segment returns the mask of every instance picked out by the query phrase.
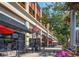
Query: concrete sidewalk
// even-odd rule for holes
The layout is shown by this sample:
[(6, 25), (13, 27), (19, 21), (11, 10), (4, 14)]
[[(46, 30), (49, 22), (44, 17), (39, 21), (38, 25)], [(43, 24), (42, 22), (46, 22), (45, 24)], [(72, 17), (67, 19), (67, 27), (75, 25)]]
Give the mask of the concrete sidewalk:
[[(59, 46), (51, 47), (45, 47), (45, 52), (42, 51), (43, 47), (41, 47), (41, 51), (39, 52), (32, 52), (34, 53), (30, 52), (31, 50), (31, 48), (26, 48), (28, 49), (28, 53), (20, 55), (22, 56), (20, 57), (54, 57), (54, 53), (55, 55), (54, 51), (61, 50), (62, 50), (62, 46), (58, 45)], [(42, 54), (42, 52), (43, 52), (43, 53)]]
[(0, 54), (1, 54), (8, 57), (12, 56), (16, 56), (16, 51), (14, 50), (12, 51), (6, 51), (0, 52)]
[(27, 53), (20, 56), (23, 57), (40, 57), (40, 54), (39, 56), (40, 53)]
[(41, 53), (27, 53), (20, 56), (21, 57), (54, 57), (54, 55), (52, 55), (54, 54), (50, 55), (47, 53), (43, 53), (39, 52)]

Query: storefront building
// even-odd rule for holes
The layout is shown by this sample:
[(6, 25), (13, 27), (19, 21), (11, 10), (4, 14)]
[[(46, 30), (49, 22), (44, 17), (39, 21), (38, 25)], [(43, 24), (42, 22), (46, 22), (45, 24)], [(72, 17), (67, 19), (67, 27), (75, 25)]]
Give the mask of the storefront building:
[[(15, 15), (17, 14), (14, 14), (2, 5), (0, 5), (0, 47), (1, 47), (0, 50), (1, 51), (7, 51), (11, 50), (9, 51), (15, 50), (19, 50), (19, 52), (23, 52), (25, 50), (23, 50), (25, 47), (25, 33), (28, 32), (29, 32), (27, 28), (24, 23), (26, 21), (24, 20), (23, 20), (19, 17)], [(15, 18), (14, 19), (14, 17), (15, 17)], [(2, 45), (3, 46), (1, 46), (1, 45)]]
[[(9, 39), (10, 37), (16, 40), (14, 40), (14, 41), (18, 40), (14, 38), (18, 38), (19, 41), (16, 43), (18, 43), (20, 47), (24, 47), (23, 48), (19, 48), (20, 50), (25, 48), (25, 49), (31, 46), (31, 41), (32, 43), (33, 39), (37, 42), (39, 46), (42, 46), (42, 41), (44, 41), (47, 48), (47, 38), (49, 33), (47, 29), (40, 23), (40, 19), (38, 18), (42, 17), (42, 11), (40, 7), (39, 8), (37, 3), (19, 3), (11, 2), (9, 3), (0, 3), (0, 25), (4, 26), (5, 27), (13, 30), (13, 32), (12, 32), (8, 35)], [(3, 32), (2, 34), (2, 30), (1, 29), (0, 36), (2, 36)], [(31, 11), (30, 9), (31, 7)], [(37, 7), (34, 7), (35, 6)]]

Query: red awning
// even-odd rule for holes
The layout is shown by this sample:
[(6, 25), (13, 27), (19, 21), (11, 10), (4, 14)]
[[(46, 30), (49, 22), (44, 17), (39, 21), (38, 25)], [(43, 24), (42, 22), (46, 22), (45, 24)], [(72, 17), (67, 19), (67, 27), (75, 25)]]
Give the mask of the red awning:
[(7, 34), (5, 35), (10, 34), (11, 34), (15, 32), (15, 30), (14, 30), (2, 25), (0, 25), (0, 34)]

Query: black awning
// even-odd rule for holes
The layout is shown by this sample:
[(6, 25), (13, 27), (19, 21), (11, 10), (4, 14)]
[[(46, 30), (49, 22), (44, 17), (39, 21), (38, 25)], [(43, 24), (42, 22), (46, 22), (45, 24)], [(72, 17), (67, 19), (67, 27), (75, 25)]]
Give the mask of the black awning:
[(17, 30), (25, 32), (29, 32), (26, 26), (16, 21), (11, 18), (0, 13), (0, 24), (2, 24), (11, 28)]

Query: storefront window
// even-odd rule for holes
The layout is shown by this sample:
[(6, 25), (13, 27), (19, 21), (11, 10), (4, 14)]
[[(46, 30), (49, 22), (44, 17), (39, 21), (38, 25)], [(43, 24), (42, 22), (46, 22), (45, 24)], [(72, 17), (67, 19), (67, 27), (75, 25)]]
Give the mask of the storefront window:
[(17, 49), (16, 48), (16, 41), (10, 37), (12, 36), (10, 35), (4, 35), (0, 34), (0, 51), (11, 50)]

